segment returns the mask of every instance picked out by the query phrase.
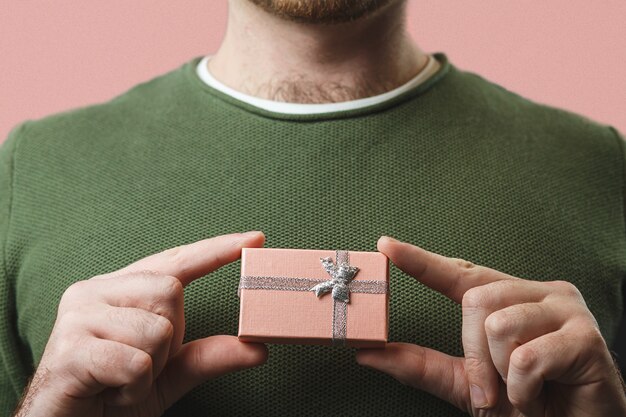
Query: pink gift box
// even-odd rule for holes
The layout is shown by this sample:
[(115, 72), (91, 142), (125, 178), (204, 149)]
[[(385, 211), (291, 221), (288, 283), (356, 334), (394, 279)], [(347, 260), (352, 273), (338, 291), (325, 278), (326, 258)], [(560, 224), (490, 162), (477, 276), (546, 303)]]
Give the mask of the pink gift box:
[(353, 347), (384, 347), (388, 337), (389, 271), (388, 257), (379, 252), (269, 248), (242, 248), (241, 275), (238, 292), (240, 299), (240, 311), (238, 336), (240, 341), (298, 344), (341, 345)]

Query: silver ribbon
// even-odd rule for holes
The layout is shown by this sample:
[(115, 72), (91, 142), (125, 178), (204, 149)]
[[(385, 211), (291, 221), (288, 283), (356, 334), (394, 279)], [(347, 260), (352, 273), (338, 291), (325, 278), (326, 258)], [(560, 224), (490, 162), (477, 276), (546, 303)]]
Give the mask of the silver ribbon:
[(319, 297), (328, 292), (332, 292), (333, 302), (332, 333), (332, 345), (345, 345), (347, 330), (347, 306), (350, 292), (360, 293), (383, 294), (388, 292), (388, 281), (376, 280), (364, 280), (352, 281), (360, 268), (349, 265), (349, 252), (344, 250), (336, 250), (336, 260), (334, 266), (331, 257), (320, 258), (323, 267), (330, 276), (331, 280), (290, 277), (252, 276), (241, 276), (238, 289), (238, 297), (242, 289), (258, 289), (300, 291), (313, 291)]
[(349, 256), (347, 251), (336, 251), (336, 265), (334, 265), (330, 257), (320, 258), (324, 268), (331, 277), (331, 280), (326, 281), (316, 285), (312, 289), (318, 297), (331, 290), (333, 298), (338, 301), (349, 302), (349, 290), (348, 285), (360, 268), (349, 265)]

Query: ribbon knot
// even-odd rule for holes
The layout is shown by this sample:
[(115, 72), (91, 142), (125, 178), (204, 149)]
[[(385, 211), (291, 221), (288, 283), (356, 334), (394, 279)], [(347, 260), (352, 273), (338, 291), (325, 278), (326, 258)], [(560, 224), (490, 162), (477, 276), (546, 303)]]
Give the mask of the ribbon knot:
[(338, 258), (336, 266), (330, 257), (325, 257), (320, 259), (324, 268), (330, 276), (331, 279), (318, 284), (311, 288), (310, 290), (315, 292), (316, 296), (319, 297), (325, 293), (332, 290), (332, 295), (333, 299), (347, 303), (349, 302), (349, 295), (350, 291), (348, 285), (360, 268), (354, 266), (350, 266), (347, 262), (340, 262)]

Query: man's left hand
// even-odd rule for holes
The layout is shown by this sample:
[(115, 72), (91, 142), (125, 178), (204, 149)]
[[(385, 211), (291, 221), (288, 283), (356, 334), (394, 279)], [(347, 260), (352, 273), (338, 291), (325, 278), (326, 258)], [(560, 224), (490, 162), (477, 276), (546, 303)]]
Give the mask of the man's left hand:
[(502, 272), (461, 259), (442, 256), (407, 243), (383, 236), (378, 242), (378, 250), (388, 256), (395, 265), (424, 284), (462, 305), (462, 340), (464, 357), (455, 357), (424, 347), (407, 343), (388, 343), (385, 349), (359, 349), (355, 357), (359, 364), (387, 373), (402, 383), (428, 392), (475, 416), (543, 416), (626, 416), (626, 401), (620, 377), (597, 323), (578, 289), (567, 281), (538, 282), (514, 277)]

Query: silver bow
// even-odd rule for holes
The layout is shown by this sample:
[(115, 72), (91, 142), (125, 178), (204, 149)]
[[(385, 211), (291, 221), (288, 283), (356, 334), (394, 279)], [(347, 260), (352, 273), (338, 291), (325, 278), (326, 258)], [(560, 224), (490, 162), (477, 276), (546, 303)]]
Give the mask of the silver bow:
[(349, 289), (348, 285), (360, 268), (354, 266), (350, 266), (347, 262), (341, 262), (337, 259), (337, 265), (334, 265), (332, 260), (330, 257), (320, 258), (324, 268), (331, 277), (331, 279), (316, 285), (312, 288), (310, 290), (315, 292), (316, 296), (319, 297), (332, 289), (332, 297), (336, 300), (348, 303), (349, 301)]

